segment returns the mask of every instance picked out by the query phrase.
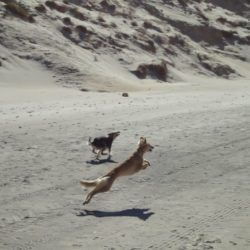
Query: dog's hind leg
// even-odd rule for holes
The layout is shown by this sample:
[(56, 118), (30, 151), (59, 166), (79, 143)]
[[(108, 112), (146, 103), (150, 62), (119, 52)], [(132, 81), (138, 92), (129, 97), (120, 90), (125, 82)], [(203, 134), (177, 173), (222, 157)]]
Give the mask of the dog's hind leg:
[(101, 155), (106, 155), (108, 153), (104, 153), (105, 149), (102, 149), (101, 151)]
[(94, 191), (94, 190), (90, 192), (87, 196), (84, 202), (83, 201), (83, 205), (85, 205), (89, 203), (91, 199), (96, 193)]
[(96, 156), (96, 158), (98, 161), (101, 154), (101, 150), (99, 150)]
[(98, 193), (105, 192), (109, 190), (111, 188), (113, 181), (111, 178), (112, 177), (103, 177), (97, 185), (87, 196), (84, 202), (83, 201), (83, 205), (88, 204), (91, 200), (94, 195)]

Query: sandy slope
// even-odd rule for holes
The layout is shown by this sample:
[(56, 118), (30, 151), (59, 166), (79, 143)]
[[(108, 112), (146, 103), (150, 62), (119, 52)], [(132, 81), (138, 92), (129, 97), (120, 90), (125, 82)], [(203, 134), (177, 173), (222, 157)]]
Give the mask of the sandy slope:
[[(249, 1), (245, 0), (221, 1), (216, 0), (200, 1), (185, 1), (181, 0), (161, 1), (130, 0), (126, 1), (116, 0), (93, 0), (89, 1), (77, 0), (58, 1), (36, 0), (18, 0), (18, 8), (22, 10), (24, 17), (9, 10), (8, 5), (11, 1), (0, 0), (0, 68), (7, 69), (23, 60), (37, 63), (50, 70), (58, 84), (69, 87), (107, 91), (137, 89), (149, 81), (157, 79), (169, 82), (183, 81), (188, 82), (185, 75), (189, 75), (216, 77), (228, 79), (236, 79), (247, 76), (249, 71), (250, 53), (249, 46), (250, 42)], [(143, 74), (140, 69), (142, 80), (132, 73), (140, 66), (161, 64), (166, 63), (164, 72), (149, 67)], [(30, 23), (24, 18), (25, 14), (32, 17), (34, 21)], [(54, 8), (48, 2), (54, 2)], [(45, 10), (39, 11), (39, 6)]]
[[(239, 82), (218, 82), (211, 84), (169, 85), (162, 91), (130, 93), (130, 98), (124, 98), (118, 93), (93, 93), (64, 89), (52, 85), (42, 90), (42, 86), (24, 91), (14, 87), (11, 92), (2, 82), (0, 114), (0, 160), (1, 164), (0, 187), (0, 249), (156, 249), (237, 249), (242, 250), (250, 248), (249, 226), (250, 220), (249, 176), (250, 118), (250, 88), (247, 81)], [(82, 203), (86, 193), (79, 185), (80, 178), (95, 178), (104, 173), (128, 156), (134, 149), (140, 135), (145, 135), (155, 147), (155, 151), (145, 156), (153, 164), (150, 168), (131, 177), (120, 179), (113, 187), (111, 192), (97, 196), (93, 200), (84, 210)], [(91, 164), (92, 156), (86, 142), (88, 137), (108, 132), (114, 130), (120, 130), (121, 134), (113, 146), (113, 161), (100, 164)]]

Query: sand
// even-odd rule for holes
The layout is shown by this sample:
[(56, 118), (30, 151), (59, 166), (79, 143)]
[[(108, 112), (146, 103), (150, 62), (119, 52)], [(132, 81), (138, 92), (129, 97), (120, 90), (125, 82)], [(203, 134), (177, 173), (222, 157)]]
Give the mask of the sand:
[[(115, 6), (109, 5), (110, 1), (83, 1), (77, 0), (57, 1), (57, 10), (45, 4), (45, 0), (20, 0), (25, 12), (36, 21), (31, 23), (7, 9), (4, 0), (0, 2), (0, 250), (104, 250), (172, 249), (177, 250), (250, 250), (250, 135), (250, 87), (249, 4), (245, 1), (183, 1), (130, 1), (112, 0)], [(154, 151), (145, 155), (151, 166), (133, 176), (121, 178), (115, 182), (110, 192), (99, 194), (86, 206), (81, 205), (88, 192), (80, 186), (80, 179), (92, 179), (101, 176), (131, 155), (136, 148), (140, 136), (145, 136), (154, 147)], [(105, 156), (97, 163), (87, 143), (88, 138), (106, 134), (114, 131), (120, 131), (121, 135), (114, 141), (111, 161), (106, 161)], [(149, 70), (144, 79), (139, 79), (132, 72), (142, 64), (153, 65), (166, 62), (166, 82), (161, 82), (156, 70)], [(37, 11), (39, 5), (44, 4), (45, 12)], [(122, 92), (128, 92), (129, 97), (122, 97)]]
[[(237, 249), (242, 250), (250, 248), (250, 195), (249, 170), (250, 156), (249, 152), (250, 142), (249, 134), (250, 124), (250, 87), (247, 80), (225, 82), (219, 81), (212, 83), (169, 84), (153, 91), (129, 92), (129, 98), (122, 97), (120, 92), (112, 93), (92, 93), (59, 87), (51, 81), (45, 89), (43, 84), (30, 88), (29, 84), (17, 87), (14, 83), (12, 88), (1, 82), (0, 107), (1, 122), (0, 139), (0, 155), (1, 169), (0, 186), (0, 249), (149, 249)], [(97, 195), (88, 206), (83, 207), (82, 202), (88, 192), (79, 186), (79, 180), (83, 178), (91, 179), (102, 175), (128, 157), (135, 150), (139, 136), (145, 136), (156, 149), (144, 157), (151, 162), (151, 167), (133, 176), (119, 179), (108, 193)], [(95, 163), (90, 149), (86, 144), (88, 137), (104, 134), (118, 129), (122, 133), (113, 144), (112, 162)], [(45, 80), (50, 78), (44, 71)]]

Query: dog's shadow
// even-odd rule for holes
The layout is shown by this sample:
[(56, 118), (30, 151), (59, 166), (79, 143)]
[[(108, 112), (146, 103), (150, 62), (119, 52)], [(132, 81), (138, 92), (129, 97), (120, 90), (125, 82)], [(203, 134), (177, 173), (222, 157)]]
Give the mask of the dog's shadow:
[(119, 211), (107, 211), (91, 210), (87, 210), (85, 209), (78, 214), (77, 216), (86, 216), (103, 217), (136, 217), (144, 221), (145, 221), (151, 216), (155, 213), (153, 212), (149, 212), (148, 213), (149, 209), (145, 209), (133, 208), (131, 209), (127, 209)]
[(96, 159), (88, 161), (86, 161), (86, 163), (94, 165), (97, 165), (105, 163), (119, 163), (109, 158), (106, 159), (98, 159), (100, 160)]

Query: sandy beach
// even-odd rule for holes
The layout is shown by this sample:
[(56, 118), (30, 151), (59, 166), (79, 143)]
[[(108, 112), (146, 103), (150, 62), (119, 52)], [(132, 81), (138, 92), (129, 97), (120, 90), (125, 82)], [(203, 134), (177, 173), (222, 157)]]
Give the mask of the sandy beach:
[[(250, 9), (249, 0), (166, 1), (122, 0), (66, 0), (62, 1), (32, 0), (0, 0), (0, 250), (200, 250), (250, 250), (250, 52)], [(117, 179), (109, 192), (96, 195), (90, 203), (82, 206), (88, 191), (80, 186), (80, 179), (95, 179), (105, 174), (129, 157), (136, 149), (141, 135), (154, 147), (153, 152), (147, 152), (144, 158), (151, 162), (151, 166), (131, 176)], [(87, 143), (89, 139), (116, 131), (122, 132), (112, 145), (112, 160), (107, 160), (105, 155), (97, 162)]]
[[(66, 89), (53, 85), (45, 90), (37, 88), (28, 90), (22, 95), (22, 90), (12, 89), (12, 97), (1, 91), (1, 119), (0, 146), (1, 176), (0, 249), (174, 249), (250, 249), (249, 229), (250, 217), (249, 178), (250, 174), (249, 169), (250, 158), (249, 153), (250, 139), (248, 133), (250, 126), (250, 88), (247, 81), (210, 84), (169, 85), (164, 89), (156, 91), (130, 92), (128, 98), (122, 97), (120, 93), (92, 93)], [(82, 203), (87, 193), (79, 184), (80, 179), (97, 178), (128, 157), (135, 150), (139, 136), (146, 136), (149, 142), (156, 148), (145, 156), (153, 166), (133, 176), (119, 179), (108, 193), (97, 195), (89, 205), (83, 207)], [(122, 133), (113, 144), (112, 162), (101, 161), (102, 165), (95, 163), (90, 148), (86, 144), (89, 136), (95, 136), (118, 130)], [(13, 96), (19, 96), (19, 102)]]

